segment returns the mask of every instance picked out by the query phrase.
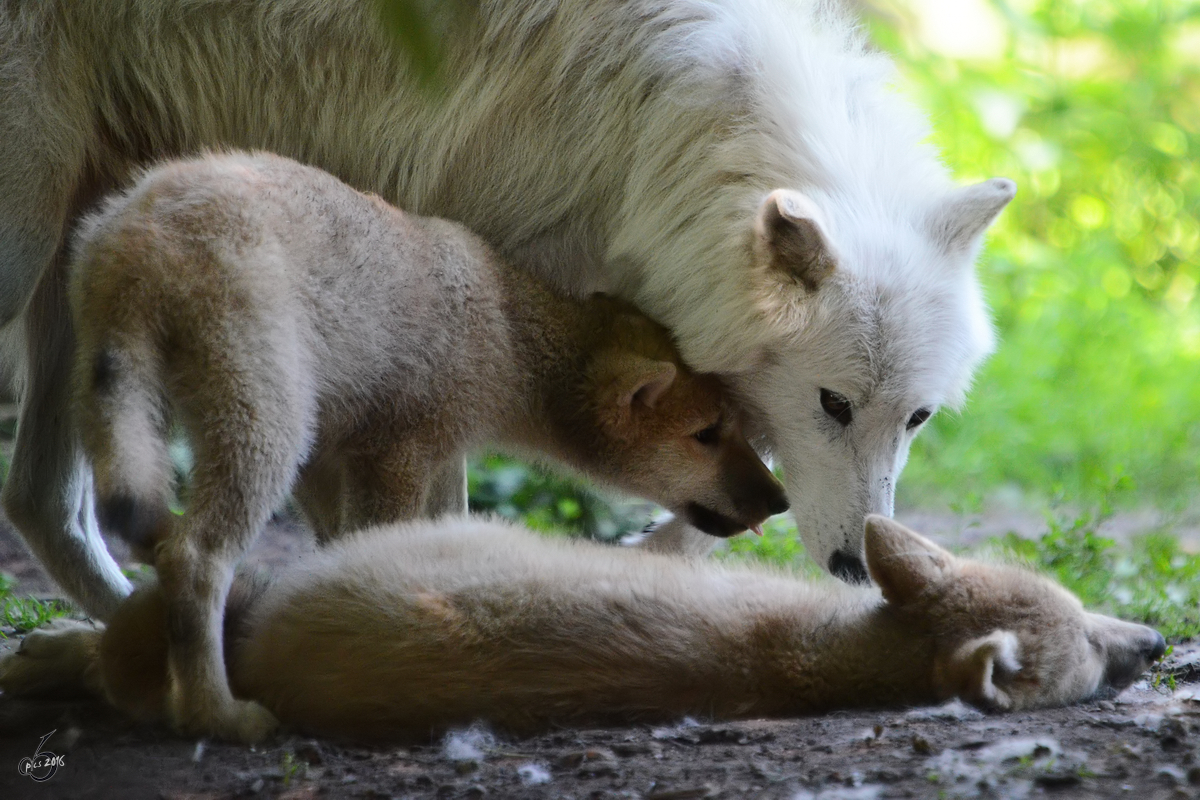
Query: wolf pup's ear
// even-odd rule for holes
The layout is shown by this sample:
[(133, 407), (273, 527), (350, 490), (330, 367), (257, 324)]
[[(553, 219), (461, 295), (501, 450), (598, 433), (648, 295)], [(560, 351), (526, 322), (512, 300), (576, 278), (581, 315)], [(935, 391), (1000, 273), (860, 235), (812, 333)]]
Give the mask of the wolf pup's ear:
[(601, 416), (611, 424), (620, 424), (628, 421), (639, 407), (653, 409), (664, 393), (668, 391), (676, 379), (678, 370), (674, 363), (656, 360), (627, 353), (604, 356), (596, 365), (598, 386), (605, 387), (599, 394), (598, 399), (603, 405)]
[(968, 253), (978, 242), (983, 233), (992, 223), (1000, 212), (1013, 198), (1016, 192), (1016, 183), (1006, 178), (994, 178), (984, 182), (956, 189), (937, 205), (930, 214), (929, 227), (934, 238), (946, 253)]
[(623, 387), (618, 397), (618, 403), (623, 407), (632, 408), (638, 405), (653, 409), (661, 397), (672, 385), (677, 375), (677, 368), (673, 363), (664, 361), (655, 361), (647, 359), (637, 359), (637, 363), (631, 365), (632, 369), (623, 382)]
[(897, 605), (904, 605), (916, 599), (929, 587), (940, 582), (951, 567), (953, 556), (932, 542), (891, 519), (880, 515), (868, 515), (865, 524), (865, 548), (868, 571), (875, 583), (879, 585), (886, 600)]
[(997, 685), (997, 679), (1014, 676), (1021, 668), (1019, 657), (1019, 643), (1016, 635), (1009, 631), (995, 630), (991, 634), (965, 642), (936, 667), (935, 680), (939, 689), (949, 696), (955, 696), (978, 707), (990, 710), (1010, 710), (1013, 705), (1013, 698)]
[(820, 210), (807, 196), (795, 191), (779, 189), (770, 193), (760, 206), (755, 225), (755, 258), (773, 274), (787, 276), (801, 283), (808, 292), (815, 292), (837, 265), (836, 253), (827, 235), (827, 226)]

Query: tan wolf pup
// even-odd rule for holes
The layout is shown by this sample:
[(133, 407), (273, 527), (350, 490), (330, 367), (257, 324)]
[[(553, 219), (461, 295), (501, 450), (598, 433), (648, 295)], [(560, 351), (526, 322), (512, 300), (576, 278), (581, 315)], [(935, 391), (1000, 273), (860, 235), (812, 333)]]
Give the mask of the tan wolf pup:
[[(866, 562), (881, 590), (808, 583), (771, 572), (541, 537), (494, 522), (468, 520), (412, 523), (362, 532), (337, 543), (268, 586), (240, 581), (228, 618), (230, 680), (237, 694), (259, 701), (286, 723), (312, 733), (359, 738), (418, 738), (477, 718), (522, 735), (557, 725), (613, 724), (676, 719), (686, 714), (723, 719), (790, 716), (849, 708), (928, 704), (956, 697), (986, 709), (1011, 710), (1070, 703), (1121, 691), (1163, 654), (1165, 643), (1157, 631), (1086, 611), (1068, 591), (1026, 569), (960, 559), (889, 519), (870, 516), (866, 524)], [(78, 623), (28, 637), (21, 650), (0, 667), (0, 684), (6, 692), (30, 694), (84, 685), (143, 717), (160, 718), (166, 693), (164, 605), (161, 592), (149, 586), (124, 603), (104, 633)]]
[[(152, 170), (81, 225), (69, 289), (78, 335), (75, 376), (76, 422), (93, 468), (102, 521), (143, 545), (157, 544), (154, 560), (169, 608), (170, 720), (183, 731), (242, 740), (258, 739), (274, 724), (268, 713), (231, 697), (221, 653), (221, 619), (235, 563), (291, 487), (322, 540), (355, 528), (420, 516), (439, 470), (453, 467), (470, 447), (492, 442), (526, 450), (662, 504), (701, 529), (729, 536), (788, 508), (784, 490), (746, 441), (716, 379), (687, 371), (664, 329), (623, 303), (599, 296), (581, 302), (559, 298), (542, 282), (500, 260), (476, 237), (452, 222), (408, 215), (315, 169), (272, 155), (235, 153), (167, 163)], [(178, 519), (167, 511), (172, 475), (167, 449), (170, 420), (179, 422), (194, 448), (195, 464), (187, 513)]]

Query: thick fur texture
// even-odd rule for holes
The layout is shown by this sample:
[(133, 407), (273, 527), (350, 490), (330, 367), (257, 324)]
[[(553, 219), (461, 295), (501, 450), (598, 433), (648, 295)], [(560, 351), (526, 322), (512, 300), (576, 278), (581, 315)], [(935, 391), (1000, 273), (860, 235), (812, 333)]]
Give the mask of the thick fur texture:
[[(260, 701), (282, 720), (307, 732), (356, 738), (420, 738), (479, 718), (519, 734), (557, 725), (609, 724), (676, 719), (685, 714), (721, 719), (810, 714), (850, 708), (926, 704), (957, 697), (988, 710), (1013, 710), (1070, 703), (1121, 691), (1164, 652), (1164, 640), (1154, 630), (1085, 611), (1074, 597), (1052, 582), (1023, 569), (962, 560), (884, 517), (871, 517), (866, 528), (867, 562), (880, 591), (806, 582), (768, 572), (545, 538), (495, 523), (469, 520), (378, 529), (345, 539), (268, 587), (248, 590), (240, 633), (230, 638), (231, 681), (240, 695)], [(111, 701), (146, 718), (161, 716), (163, 679), (161, 594), (153, 587), (130, 598), (102, 638), (89, 628), (58, 648), (32, 637), (0, 670), (0, 684), (7, 693), (38, 685), (38, 660), (57, 659), (67, 666), (43, 665), (41, 672), (95, 686), (98, 673)], [(103, 665), (87, 667), (98, 650)]]
[[(620, 302), (601, 296), (578, 302), (556, 296), (541, 281), (498, 259), (479, 239), (455, 223), (405, 214), (317, 169), (271, 155), (230, 154), (162, 164), (82, 223), (69, 287), (78, 340), (75, 377), (76, 421), (94, 472), (102, 517), (152, 554), (168, 600), (173, 720), (185, 731), (243, 739), (258, 739), (268, 721), (230, 697), (221, 660), (220, 624), (233, 565), (292, 486), (322, 540), (375, 524), (415, 518), (427, 509), (438, 479), (473, 447), (495, 442), (530, 451), (662, 504), (715, 536), (739, 533), (788, 508), (783, 487), (753, 452), (715, 377), (694, 375), (683, 365), (666, 330)], [(171, 419), (184, 428), (195, 456), (187, 513), (180, 519), (169, 512), (172, 473), (167, 453)]]
[[(1008, 180), (955, 189), (928, 143), (926, 123), (891, 89), (892, 68), (885, 56), (869, 51), (853, 23), (828, 0), (487, 0), (449, 37), (443, 93), (422, 92), (364, 0), (7, 0), (0, 9), (0, 299), (0, 321), (25, 367), (21, 425), (4, 501), (9, 516), (60, 584), (95, 615), (107, 616), (130, 588), (96, 537), (88, 474), (64, 419), (71, 344), (62, 273), (68, 233), (80, 214), (150, 161), (209, 148), (261, 148), (313, 164), (407, 209), (461, 221), (523, 267), (581, 296), (600, 289), (625, 298), (673, 331), (687, 364), (733, 377), (762, 442), (784, 466), (807, 552), (845, 578), (863, 580), (861, 519), (868, 512), (890, 513), (895, 482), (919, 422), (941, 405), (960, 403), (973, 369), (991, 347), (991, 331), (971, 265), (983, 231), (1014, 193)], [(662, 532), (668, 544), (694, 536), (678, 524)]]

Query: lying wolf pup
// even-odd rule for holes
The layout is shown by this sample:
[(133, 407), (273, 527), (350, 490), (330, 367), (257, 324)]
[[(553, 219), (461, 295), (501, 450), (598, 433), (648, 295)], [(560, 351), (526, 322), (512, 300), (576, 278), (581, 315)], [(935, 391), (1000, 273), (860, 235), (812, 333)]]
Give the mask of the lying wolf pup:
[[(319, 171), (276, 156), (234, 154), (167, 163), (153, 170), (82, 225), (69, 288), (78, 332), (74, 393), (83, 446), (93, 464), (102, 522), (136, 542), (158, 545), (154, 559), (170, 611), (171, 718), (184, 731), (246, 740), (261, 737), (273, 721), (230, 696), (221, 657), (221, 619), (234, 563), (291, 487), (323, 540), (360, 527), (418, 517), (431, 495), (461, 496), (463, 487), (438, 484), (439, 468), (455, 475), (464, 450), (491, 441), (538, 453), (604, 482), (657, 501), (711, 534), (730, 536), (787, 509), (786, 494), (746, 441), (716, 379), (688, 372), (663, 328), (611, 298), (565, 301), (537, 279), (502, 262), (459, 224), (408, 215)], [(178, 420), (194, 447), (195, 465), (187, 515), (177, 520), (169, 514), (168, 417)]]
[[(893, 521), (876, 515), (866, 521), (866, 561), (879, 590), (807, 583), (754, 568), (733, 568), (574, 541), (551, 540), (492, 522), (417, 523), (368, 531), (341, 541), (271, 585), (237, 592), (230, 605), (229, 669), (235, 692), (262, 703), (286, 723), (312, 733), (360, 738), (421, 738), (452, 725), (483, 719), (510, 732), (529, 733), (555, 725), (617, 724), (694, 715), (724, 719), (807, 714), (857, 707), (927, 704), (957, 697), (986, 709), (1009, 710), (1064, 704), (1114, 693), (1126, 687), (1164, 653), (1164, 639), (1152, 629), (1085, 611), (1069, 592), (1028, 570), (960, 559)], [(163, 596), (152, 586), (127, 599), (104, 634), (80, 623), (33, 634), (0, 668), (0, 685), (6, 693), (30, 694), (74, 686), (104, 692), (117, 706), (154, 719), (162, 714), (166, 683)]]

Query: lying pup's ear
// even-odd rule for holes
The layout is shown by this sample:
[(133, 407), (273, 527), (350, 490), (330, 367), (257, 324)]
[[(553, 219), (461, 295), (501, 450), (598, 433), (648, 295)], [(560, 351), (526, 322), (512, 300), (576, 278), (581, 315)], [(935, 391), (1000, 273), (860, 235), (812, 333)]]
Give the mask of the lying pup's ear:
[(916, 599), (928, 588), (942, 581), (953, 563), (953, 556), (932, 542), (891, 519), (880, 515), (868, 515), (865, 524), (865, 547), (868, 570), (875, 583), (879, 585), (886, 600), (897, 605), (904, 605)]
[(959, 647), (935, 669), (935, 682), (946, 695), (957, 697), (978, 707), (990, 710), (1010, 710), (1013, 705), (1013, 698), (996, 684), (998, 679), (1011, 676), (1020, 671), (1019, 642), (1014, 633), (997, 629), (988, 635), (971, 640)]
[(820, 210), (807, 196), (795, 191), (779, 189), (772, 192), (761, 204), (755, 223), (755, 254), (757, 261), (768, 269), (768, 274), (797, 281), (809, 292), (815, 292), (823, 281), (836, 268), (837, 256), (827, 234), (827, 228)]

